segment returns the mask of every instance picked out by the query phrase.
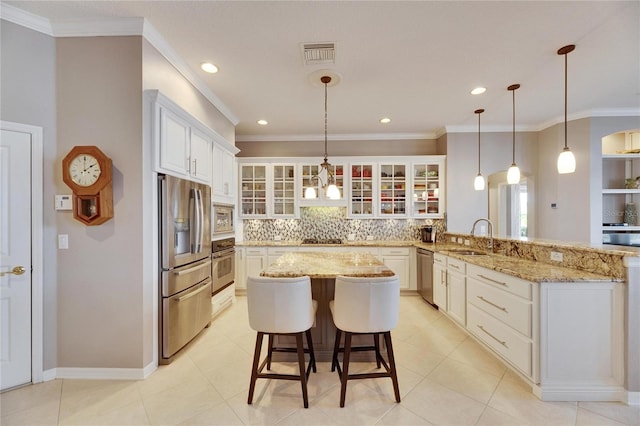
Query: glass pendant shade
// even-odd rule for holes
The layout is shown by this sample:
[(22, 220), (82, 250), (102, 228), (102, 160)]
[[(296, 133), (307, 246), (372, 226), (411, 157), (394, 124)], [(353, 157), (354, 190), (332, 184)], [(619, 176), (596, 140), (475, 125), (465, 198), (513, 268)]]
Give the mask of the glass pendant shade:
[(334, 183), (328, 185), (326, 192), (327, 198), (334, 200), (336, 200), (341, 198), (339, 189)]
[(485, 182), (484, 177), (480, 174), (479, 174), (475, 177), (474, 182), (474, 189), (477, 191), (481, 191), (485, 189)]
[(305, 191), (304, 196), (305, 199), (313, 199), (317, 198), (317, 196), (315, 188), (311, 187), (307, 187)]
[(508, 170), (507, 175), (507, 183), (510, 184), (515, 184), (519, 183), (520, 179), (520, 169), (514, 162)]
[(566, 174), (575, 172), (576, 166), (576, 160), (574, 155), (570, 149), (567, 147), (563, 149), (563, 150), (558, 157), (557, 162), (557, 168), (559, 174)]

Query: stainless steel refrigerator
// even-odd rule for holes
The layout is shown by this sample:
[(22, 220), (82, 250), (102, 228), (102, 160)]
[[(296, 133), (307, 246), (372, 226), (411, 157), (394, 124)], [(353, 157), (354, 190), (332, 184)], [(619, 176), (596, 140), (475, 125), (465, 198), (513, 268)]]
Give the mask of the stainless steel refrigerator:
[(158, 175), (159, 250), (160, 280), (159, 350), (159, 363), (164, 364), (170, 363), (173, 356), (189, 342), (211, 322), (212, 309), (211, 302), (211, 279), (210, 188), (205, 185), (166, 175)]

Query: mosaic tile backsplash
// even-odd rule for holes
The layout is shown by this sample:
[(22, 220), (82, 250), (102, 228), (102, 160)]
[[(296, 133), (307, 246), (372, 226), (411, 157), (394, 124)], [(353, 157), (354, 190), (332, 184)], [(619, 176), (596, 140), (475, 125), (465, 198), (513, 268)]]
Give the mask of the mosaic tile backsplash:
[(366, 240), (369, 235), (375, 240), (420, 240), (420, 228), (426, 225), (432, 225), (436, 230), (436, 240), (439, 235), (443, 235), (446, 229), (445, 220), (438, 219), (347, 219), (345, 207), (302, 207), (300, 211), (300, 219), (258, 219), (244, 220), (244, 240), (256, 241), (273, 240), (276, 236), (280, 236), (282, 240), (301, 240), (307, 238), (327, 239), (332, 238), (347, 240), (350, 234), (355, 234), (355, 240)]

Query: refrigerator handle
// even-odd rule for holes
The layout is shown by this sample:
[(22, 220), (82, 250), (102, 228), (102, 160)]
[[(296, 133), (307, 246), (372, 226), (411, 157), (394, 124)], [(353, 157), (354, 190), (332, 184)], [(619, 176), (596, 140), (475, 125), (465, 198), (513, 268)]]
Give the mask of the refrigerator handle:
[(200, 189), (194, 189), (194, 223), (195, 227), (194, 234), (194, 247), (193, 252), (198, 254), (201, 250), (201, 245), (202, 241), (201, 237), (202, 229), (202, 223), (201, 204)]

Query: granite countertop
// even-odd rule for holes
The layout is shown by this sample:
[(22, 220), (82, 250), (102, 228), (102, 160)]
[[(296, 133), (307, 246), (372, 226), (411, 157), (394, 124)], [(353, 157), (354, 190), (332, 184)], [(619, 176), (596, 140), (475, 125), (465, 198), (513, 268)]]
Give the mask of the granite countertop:
[(303, 244), (301, 240), (286, 240), (282, 241), (264, 240), (259, 241), (248, 241), (236, 242), (236, 246), (272, 247), (354, 247), (362, 247), (371, 246), (382, 247), (386, 246), (391, 247), (411, 247), (415, 246), (416, 241), (410, 240), (343, 240), (342, 244)]
[(464, 250), (469, 248), (458, 245), (439, 245), (427, 245), (423, 247), (435, 252), (443, 254), (458, 259), (462, 260), (470, 264), (475, 265), (500, 272), (532, 282), (622, 282), (623, 280), (608, 276), (565, 267), (555, 266), (554, 265), (497, 254), (492, 254), (476, 256), (463, 255), (455, 252), (455, 250)]
[(394, 276), (393, 272), (376, 257), (368, 253), (309, 252), (300, 251), (287, 253), (281, 256), (273, 263), (261, 272), (261, 276), (281, 278), (302, 276), (307, 275), (313, 278), (334, 278), (339, 275), (358, 277), (371, 277)]

